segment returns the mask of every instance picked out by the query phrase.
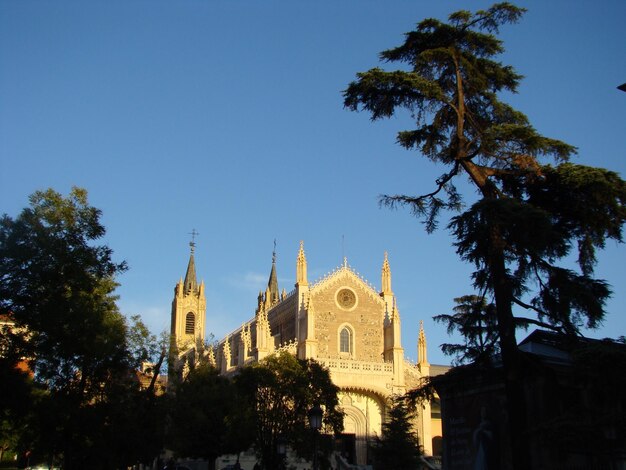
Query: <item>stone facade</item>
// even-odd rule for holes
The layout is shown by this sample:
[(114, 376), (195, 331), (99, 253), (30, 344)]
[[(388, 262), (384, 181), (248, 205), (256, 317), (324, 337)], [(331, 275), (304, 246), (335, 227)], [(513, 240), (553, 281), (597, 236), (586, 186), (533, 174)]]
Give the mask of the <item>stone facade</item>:
[[(401, 323), (395, 295), (391, 288), (391, 269), (385, 252), (381, 274), (381, 289), (377, 290), (354, 271), (345, 258), (342, 265), (318, 281), (309, 284), (307, 277), (307, 262), (302, 241), (296, 259), (296, 283), (293, 291), (279, 293), (274, 256), (267, 289), (259, 294), (254, 317), (219, 341), (215, 350), (209, 351), (209, 360), (224, 374), (234, 373), (238, 367), (258, 361), (280, 350), (288, 350), (302, 359), (315, 359), (329, 370), (333, 381), (340, 389), (339, 401), (345, 414), (344, 435), (350, 460), (362, 465), (367, 462), (367, 442), (380, 435), (389, 399), (393, 394), (401, 394), (418, 385), (421, 378), (429, 375), (430, 368), (426, 355), (426, 338), (421, 327), (418, 350), (419, 360), (416, 366), (405, 359), (401, 339)], [(195, 291), (201, 294), (201, 299), (186, 301), (184, 296), (192, 282), (187, 279), (177, 285), (172, 312), (172, 333), (181, 349), (184, 335), (180, 315), (188, 310), (201, 315), (200, 305), (204, 305), (203, 288)], [(430, 405), (426, 403), (415, 424), (425, 454), (432, 455), (432, 441)], [(185, 352), (179, 348), (179, 358), (185, 358)], [(178, 367), (186, 359), (180, 359)]]
[(172, 378), (178, 374), (185, 376), (198, 359), (196, 352), (204, 342), (205, 335), (206, 303), (204, 282), (197, 284), (194, 255), (195, 244), (191, 242), (191, 253), (185, 278), (180, 280), (175, 286), (171, 314), (170, 345), (168, 383), (173, 384)]

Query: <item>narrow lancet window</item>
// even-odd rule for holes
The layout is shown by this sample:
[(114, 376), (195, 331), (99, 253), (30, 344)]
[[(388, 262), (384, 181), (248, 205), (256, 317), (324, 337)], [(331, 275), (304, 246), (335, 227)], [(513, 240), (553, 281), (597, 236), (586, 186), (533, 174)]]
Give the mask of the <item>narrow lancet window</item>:
[(352, 335), (350, 330), (345, 326), (340, 333), (340, 353), (352, 353)]
[(193, 312), (189, 312), (186, 316), (185, 329), (185, 334), (195, 334), (195, 316)]

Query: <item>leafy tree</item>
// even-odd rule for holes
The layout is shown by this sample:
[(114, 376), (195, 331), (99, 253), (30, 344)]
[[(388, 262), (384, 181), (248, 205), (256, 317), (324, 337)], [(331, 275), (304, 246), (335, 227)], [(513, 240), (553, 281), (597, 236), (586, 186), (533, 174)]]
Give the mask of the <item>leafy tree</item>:
[(127, 347), (132, 359), (132, 366), (137, 369), (141, 368), (142, 363), (147, 362), (152, 362), (160, 356), (162, 348), (160, 343), (157, 338), (142, 321), (140, 315), (134, 315), (130, 317), (130, 323), (127, 330)]
[(31, 206), (23, 210), (15, 220), (5, 215), (0, 221), (0, 312), (13, 315), (17, 327), (23, 327), (30, 332), (29, 343), (36, 380), (55, 390), (71, 388), (79, 394), (87, 393), (89, 397), (97, 391), (99, 384), (106, 380), (111, 368), (121, 365), (125, 356), (124, 341), (125, 327), (123, 318), (119, 313), (112, 293), (116, 286), (114, 276), (126, 269), (125, 264), (112, 262), (112, 250), (105, 246), (92, 246), (90, 243), (104, 236), (105, 230), (99, 221), (100, 211), (88, 205), (86, 190), (74, 188), (67, 198), (52, 190), (34, 193), (30, 198)]
[(252, 444), (252, 425), (249, 419), (251, 415), (244, 402), (240, 398), (232, 381), (220, 375), (217, 370), (207, 364), (203, 364), (190, 371), (188, 377), (177, 385), (174, 395), (170, 401), (170, 421), (167, 439), (169, 448), (181, 456), (208, 459), (209, 469), (213, 468), (216, 458), (223, 454), (236, 453), (248, 449)]
[[(479, 197), (465, 212), (453, 218), (449, 227), (456, 239), (457, 254), (475, 265), (474, 284), (481, 296), (492, 295), (496, 308), (497, 330), (506, 379), (514, 468), (530, 468), (522, 387), (523, 369), (515, 338), (516, 322), (513, 312), (514, 305), (532, 314), (523, 321), (576, 335), (581, 327), (596, 327), (603, 317), (605, 301), (611, 293), (606, 282), (592, 278), (596, 249), (603, 247), (607, 238), (621, 241), (621, 232), (625, 217), (626, 185), (616, 173), (566, 162), (576, 149), (566, 143), (540, 135), (530, 124), (526, 116), (500, 100), (498, 94), (504, 91), (515, 92), (521, 78), (512, 67), (494, 59), (503, 51), (502, 43), (495, 35), (503, 24), (517, 22), (526, 10), (507, 3), (500, 3), (474, 13), (463, 10), (450, 14), (448, 24), (435, 19), (422, 20), (414, 31), (407, 33), (403, 45), (380, 53), (382, 61), (406, 64), (405, 70), (387, 71), (377, 68), (359, 74), (344, 92), (344, 105), (350, 109), (370, 111), (373, 120), (390, 117), (400, 109), (408, 110), (416, 128), (398, 132), (397, 140), (400, 145), (446, 167), (430, 192), (418, 196), (396, 195), (382, 197), (382, 202), (390, 206), (407, 205), (424, 220), (429, 233), (436, 228), (440, 212), (445, 209), (460, 211), (464, 201), (456, 186), (456, 179), (464, 176), (475, 186)], [(558, 266), (557, 262), (567, 257), (575, 246), (578, 252), (579, 271)], [(540, 162), (543, 157), (554, 157), (557, 167)]]
[(7, 324), (0, 328), (0, 382), (2, 386), (0, 390), (0, 462), (5, 451), (9, 450), (14, 451), (17, 447), (17, 441), (24, 425), (24, 417), (28, 412), (34, 391), (32, 380), (28, 371), (24, 370), (26, 366), (24, 347), (25, 343), (25, 337), (24, 332), (16, 331), (11, 325), (11, 319), (6, 316)]
[(391, 406), (388, 412), (387, 420), (382, 424), (382, 436), (378, 439), (372, 449), (374, 460), (374, 467), (378, 470), (391, 470), (415, 468), (419, 466), (421, 452), (417, 435), (413, 430), (412, 421), (414, 417), (412, 412), (408, 405), (405, 396), (394, 396), (392, 400)]
[(106, 387), (100, 398), (89, 403), (78, 403), (74, 396), (53, 391), (44, 390), (39, 398), (34, 400), (27, 421), (27, 427), (19, 442), (21, 452), (31, 451), (31, 463), (44, 462), (50, 465), (62, 463), (63, 468), (88, 468), (96, 470), (105, 470), (113, 468), (125, 468), (136, 463), (150, 463), (163, 447), (163, 434), (165, 426), (165, 399), (139, 389), (137, 381), (131, 374), (125, 380), (117, 379)]
[(130, 317), (130, 324), (127, 325), (127, 347), (131, 360), (131, 367), (138, 370), (144, 370), (144, 362), (149, 364), (145, 372), (152, 374), (152, 378), (145, 393), (152, 394), (156, 393), (156, 385), (162, 369), (164, 369), (163, 364), (167, 357), (170, 340), (170, 335), (164, 331), (158, 337), (150, 331), (148, 327), (144, 324), (139, 315), (134, 315)]
[(435, 321), (447, 324), (447, 330), (448, 334), (458, 331), (465, 340), (465, 344), (441, 344), (442, 351), (448, 355), (456, 356), (456, 363), (461, 364), (467, 362), (486, 362), (499, 351), (495, 304), (486, 302), (485, 298), (474, 295), (469, 295), (454, 299), (457, 304), (453, 315), (443, 314), (434, 317)]
[[(235, 378), (235, 383), (243, 395), (247, 397), (249, 408), (252, 412), (252, 422), (254, 426), (254, 446), (264, 468), (271, 469), (278, 468), (280, 463), (277, 453), (277, 443), (279, 438), (285, 439), (290, 448), (303, 458), (311, 459), (313, 455), (312, 443), (315, 437), (308, 425), (307, 413), (316, 403), (324, 409), (322, 433), (339, 433), (343, 427), (343, 413), (338, 409), (337, 386), (332, 383), (329, 372), (313, 360), (300, 360), (285, 352), (280, 354), (269, 356), (261, 362), (242, 369), (241, 373)], [(330, 450), (330, 442), (322, 440), (318, 442), (322, 455), (327, 456)], [(327, 465), (328, 461), (322, 460), (322, 465)]]
[(133, 357), (128, 347), (141, 343), (127, 334), (133, 331), (118, 310), (114, 293), (116, 287), (115, 276), (126, 269), (126, 264), (112, 261), (112, 250), (105, 245), (94, 244), (106, 233), (100, 221), (100, 211), (89, 205), (86, 190), (74, 188), (66, 198), (51, 189), (34, 193), (30, 198), (30, 205), (14, 219), (5, 214), (0, 221), (0, 314), (9, 315), (15, 322), (15, 331), (24, 332), (22, 342), (17, 334), (9, 338), (10, 347), (20, 352), (9, 357), (29, 357), (36, 393), (31, 393), (18, 446), (50, 462), (56, 456), (62, 459), (64, 468), (111, 468), (134, 462), (146, 446), (138, 446), (135, 453), (120, 450), (124, 442), (131, 442), (130, 433), (136, 434), (137, 426), (146, 419), (135, 414), (134, 428), (122, 418), (129, 417), (129, 410), (139, 411), (139, 384), (134, 375), (134, 367), (139, 356)]

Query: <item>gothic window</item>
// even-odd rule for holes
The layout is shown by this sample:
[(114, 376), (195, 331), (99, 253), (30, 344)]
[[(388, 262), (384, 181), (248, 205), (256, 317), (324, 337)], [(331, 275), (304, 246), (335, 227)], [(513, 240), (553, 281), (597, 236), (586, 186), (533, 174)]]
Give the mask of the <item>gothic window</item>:
[(352, 333), (348, 327), (343, 327), (340, 332), (339, 339), (339, 349), (340, 353), (344, 353), (351, 354), (352, 352)]
[(195, 317), (193, 312), (189, 312), (186, 316), (185, 327), (185, 334), (195, 334)]
[(441, 419), (441, 409), (440, 400), (437, 398), (433, 398), (431, 402), (431, 418), (434, 419)]

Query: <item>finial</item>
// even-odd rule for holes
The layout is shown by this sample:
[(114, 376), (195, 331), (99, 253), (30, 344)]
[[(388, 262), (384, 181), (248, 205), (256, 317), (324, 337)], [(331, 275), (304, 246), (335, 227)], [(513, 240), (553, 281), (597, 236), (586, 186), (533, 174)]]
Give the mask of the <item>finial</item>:
[(427, 354), (427, 350), (426, 337), (425, 332), (423, 326), (423, 320), (420, 320), (420, 328), (418, 338), (418, 363), (421, 365), (428, 365)]
[(191, 252), (193, 255), (195, 248), (195, 237), (200, 234), (193, 228), (191, 232), (189, 233), (192, 237), (192, 239), (190, 243), (189, 244), (191, 248)]
[(274, 246), (272, 258), (272, 262), (275, 263), (276, 261), (276, 239), (274, 239)]
[(300, 285), (303, 286), (308, 284), (307, 277), (307, 266), (306, 257), (304, 251), (304, 242), (300, 240), (300, 246), (297, 258), (296, 265), (296, 286)]
[(343, 267), (346, 268), (348, 267), (347, 257), (345, 255), (343, 258)]
[(391, 283), (391, 273), (388, 258), (388, 254), (385, 250), (384, 255), (384, 259), (382, 269), (381, 278), (382, 290), (381, 294), (392, 294)]

